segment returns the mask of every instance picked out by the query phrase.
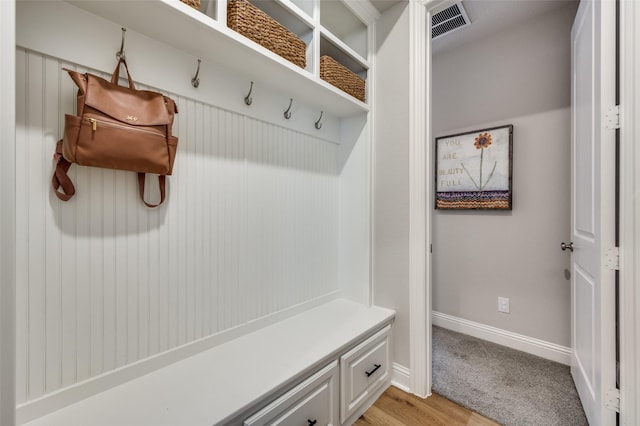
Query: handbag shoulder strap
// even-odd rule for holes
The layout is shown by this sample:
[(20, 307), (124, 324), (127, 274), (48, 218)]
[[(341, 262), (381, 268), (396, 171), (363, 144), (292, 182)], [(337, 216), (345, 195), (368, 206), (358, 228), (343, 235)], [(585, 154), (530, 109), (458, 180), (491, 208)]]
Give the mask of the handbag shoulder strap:
[[(56, 143), (56, 150), (54, 154), (55, 167), (52, 179), (52, 185), (55, 194), (61, 201), (67, 201), (75, 195), (75, 188), (71, 180), (68, 175), (68, 171), (71, 165), (62, 155), (62, 139)], [(61, 188), (63, 192), (58, 191)]]
[[(68, 175), (68, 171), (71, 165), (62, 155), (62, 140), (57, 142), (54, 157), (55, 164), (54, 173), (52, 177), (52, 186), (55, 194), (61, 201), (69, 201), (75, 194), (75, 188), (71, 180)], [(145, 181), (146, 175), (143, 173), (138, 173), (138, 183), (140, 198), (147, 207), (153, 208), (158, 206), (163, 203), (166, 197), (166, 175), (158, 175), (158, 182), (160, 195), (160, 199), (159, 203), (155, 204), (148, 203), (144, 198), (145, 186)]]

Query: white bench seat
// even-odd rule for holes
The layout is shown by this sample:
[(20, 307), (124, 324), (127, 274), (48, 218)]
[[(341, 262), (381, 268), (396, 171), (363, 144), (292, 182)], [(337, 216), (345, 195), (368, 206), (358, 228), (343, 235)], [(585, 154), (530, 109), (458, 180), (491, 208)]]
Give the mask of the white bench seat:
[(208, 426), (220, 424), (235, 424), (291, 386), (322, 366), (360, 340), (393, 321), (394, 311), (377, 307), (368, 307), (343, 299), (337, 299), (190, 357), (80, 401), (27, 423), (30, 426), (60, 425), (69, 426), (162, 426)]

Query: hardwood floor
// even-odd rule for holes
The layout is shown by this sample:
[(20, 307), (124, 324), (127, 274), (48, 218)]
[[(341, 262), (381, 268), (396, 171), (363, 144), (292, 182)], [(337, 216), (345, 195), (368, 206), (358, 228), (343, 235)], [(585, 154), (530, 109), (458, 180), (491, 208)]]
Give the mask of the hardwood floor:
[(431, 425), (454, 426), (495, 426), (499, 424), (452, 402), (436, 394), (426, 399), (421, 398), (404, 392), (392, 386), (382, 394), (380, 398), (353, 424), (357, 426), (364, 426), (368, 425), (381, 426), (422, 426)]

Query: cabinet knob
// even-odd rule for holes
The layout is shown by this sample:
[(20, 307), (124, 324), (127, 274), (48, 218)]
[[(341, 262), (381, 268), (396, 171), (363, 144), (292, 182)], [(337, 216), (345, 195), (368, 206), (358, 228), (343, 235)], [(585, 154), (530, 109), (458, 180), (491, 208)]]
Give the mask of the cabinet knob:
[(317, 421), (318, 420), (313, 419), (315, 420), (312, 420), (308, 419), (308, 426), (312, 426), (316, 425)]

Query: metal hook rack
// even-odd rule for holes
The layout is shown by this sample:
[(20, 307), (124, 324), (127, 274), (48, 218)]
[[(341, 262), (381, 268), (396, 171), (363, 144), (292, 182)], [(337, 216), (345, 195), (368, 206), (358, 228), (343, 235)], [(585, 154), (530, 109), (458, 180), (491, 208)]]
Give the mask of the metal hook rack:
[(254, 83), (252, 80), (250, 83), (250, 89), (247, 95), (245, 96), (244, 101), (247, 106), (250, 106), (252, 103), (252, 98), (251, 96)]
[(318, 130), (322, 128), (322, 124), (321, 122), (323, 114), (323, 112), (321, 109), (321, 113), (319, 118), (315, 123), (314, 125), (317, 130), (318, 128)]
[(290, 111), (292, 106), (293, 100), (293, 98), (290, 98), (290, 102), (289, 106), (285, 112), (284, 111), (284, 115), (285, 119), (290, 119), (291, 117), (291, 113)]
[(116, 56), (119, 60), (122, 59), (126, 59), (125, 53), (124, 50), (125, 40), (126, 28), (123, 27), (121, 28), (122, 32), (122, 36), (120, 49), (117, 53), (116, 51)]
[(191, 83), (194, 88), (198, 88), (200, 83), (199, 75), (201, 62), (201, 59), (197, 59), (197, 69), (195, 75), (191, 80)]

